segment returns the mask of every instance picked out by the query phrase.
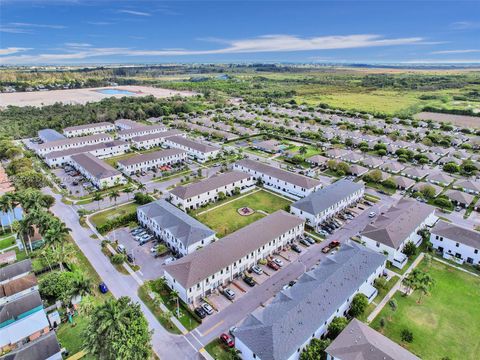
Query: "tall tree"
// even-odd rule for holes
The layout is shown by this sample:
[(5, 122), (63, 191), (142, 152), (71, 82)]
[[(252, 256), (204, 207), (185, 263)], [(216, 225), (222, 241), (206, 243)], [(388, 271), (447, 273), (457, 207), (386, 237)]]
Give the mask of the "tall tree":
[(99, 192), (95, 192), (93, 196), (93, 201), (96, 201), (97, 202), (97, 206), (99, 210), (100, 208), (100, 201), (104, 200), (103, 199), (103, 195)]
[(105, 302), (94, 309), (89, 317), (89, 322), (85, 330), (84, 337), (84, 346), (87, 351), (96, 358), (107, 360), (127, 359), (132, 360), (143, 360), (148, 359), (151, 355), (151, 332), (149, 331), (147, 322), (140, 308), (140, 305), (132, 303), (130, 298), (126, 297), (122, 297), (118, 299), (110, 299)]
[(112, 200), (113, 198), (115, 205), (117, 204), (117, 200), (120, 195), (120, 192), (117, 190), (112, 190), (109, 194), (109, 199)]

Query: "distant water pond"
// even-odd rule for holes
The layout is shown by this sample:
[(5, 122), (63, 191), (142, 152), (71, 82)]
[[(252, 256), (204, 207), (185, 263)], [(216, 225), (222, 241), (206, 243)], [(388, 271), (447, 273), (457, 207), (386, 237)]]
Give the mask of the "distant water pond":
[(119, 89), (100, 89), (102, 90), (97, 90), (97, 92), (108, 95), (124, 95), (129, 96), (136, 95), (136, 93), (131, 91)]

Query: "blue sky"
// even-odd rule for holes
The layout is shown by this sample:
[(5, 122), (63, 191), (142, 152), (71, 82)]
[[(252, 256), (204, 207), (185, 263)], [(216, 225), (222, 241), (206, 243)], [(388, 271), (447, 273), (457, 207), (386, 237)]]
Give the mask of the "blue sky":
[(0, 0), (0, 64), (75, 64), (128, 63), (209, 62), (328, 62), (399, 63), (425, 62), (434, 63), (480, 63), (480, 1), (395, 1), (391, 0), (375, 1), (284, 1), (280, 0), (258, 1), (180, 1), (38, 0)]

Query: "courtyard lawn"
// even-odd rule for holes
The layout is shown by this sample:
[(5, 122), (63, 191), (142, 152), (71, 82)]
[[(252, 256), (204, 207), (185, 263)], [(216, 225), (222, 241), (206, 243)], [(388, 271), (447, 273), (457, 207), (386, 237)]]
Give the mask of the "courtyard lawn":
[[(436, 360), (448, 357), (450, 359), (477, 359), (480, 351), (480, 329), (478, 325), (480, 321), (480, 278), (468, 274), (432, 260), (429, 272), (436, 282), (429, 295), (422, 298), (421, 303), (417, 303), (420, 295), (416, 292), (406, 298), (399, 291), (393, 296), (399, 305), (395, 312), (387, 305), (372, 323), (372, 327), (426, 360)], [(414, 339), (412, 343), (403, 343), (401, 339), (401, 332), (405, 329), (412, 331)], [(426, 270), (427, 265), (423, 261), (418, 267), (422, 270)], [(380, 325), (380, 321), (383, 317), (385, 324), (384, 329)]]
[[(196, 218), (216, 232), (218, 237), (222, 237), (235, 231), (265, 216), (266, 215), (258, 211), (262, 211), (269, 214), (281, 209), (286, 209), (291, 202), (270, 192), (263, 190), (253, 192), (244, 197), (241, 197), (231, 202), (227, 202), (217, 207), (213, 204), (203, 210), (210, 208), (212, 210), (202, 213), (200, 209), (200, 215), (196, 215)], [(256, 211), (253, 215), (246, 216), (242, 216), (238, 214), (237, 210), (244, 207), (249, 207)]]
[(0, 250), (2, 250), (10, 247), (16, 244), (16, 240), (14, 235), (8, 235), (0, 239)]
[(237, 358), (233, 353), (234, 350), (230, 350), (218, 339), (216, 339), (211, 342), (205, 346), (205, 350), (216, 360), (233, 360)]
[(90, 219), (93, 224), (98, 227), (104, 224), (108, 220), (114, 219), (114, 218), (132, 213), (136, 211), (138, 204), (134, 203), (130, 203), (124, 205), (118, 206), (111, 209), (94, 214)]
[(117, 156), (104, 159), (102, 160), (104, 161), (108, 164), (114, 167), (116, 167), (118, 161), (120, 160), (124, 160), (139, 154), (132, 152), (131, 153), (127, 153)]

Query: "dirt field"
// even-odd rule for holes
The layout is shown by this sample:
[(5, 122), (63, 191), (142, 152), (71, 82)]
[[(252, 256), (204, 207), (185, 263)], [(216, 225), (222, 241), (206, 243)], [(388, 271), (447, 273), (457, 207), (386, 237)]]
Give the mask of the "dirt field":
[[(18, 106), (40, 106), (51, 105), (58, 102), (66, 104), (84, 104), (88, 102), (96, 102), (108, 97), (115, 97), (119, 98), (125, 96), (143, 96), (152, 95), (158, 98), (168, 97), (176, 95), (189, 96), (195, 95), (195, 93), (187, 91), (179, 91), (143, 86), (120, 86), (116, 87), (90, 88), (46, 91), (8, 93), (0, 94), (0, 107), (5, 107), (9, 105)], [(131, 92), (134, 94), (104, 94), (98, 91), (102, 90), (122, 90)]]
[(418, 120), (430, 120), (442, 122), (448, 122), (458, 126), (467, 127), (471, 127), (480, 128), (480, 117), (473, 116), (457, 115), (439, 113), (427, 112), (422, 112), (415, 115), (414, 118)]

